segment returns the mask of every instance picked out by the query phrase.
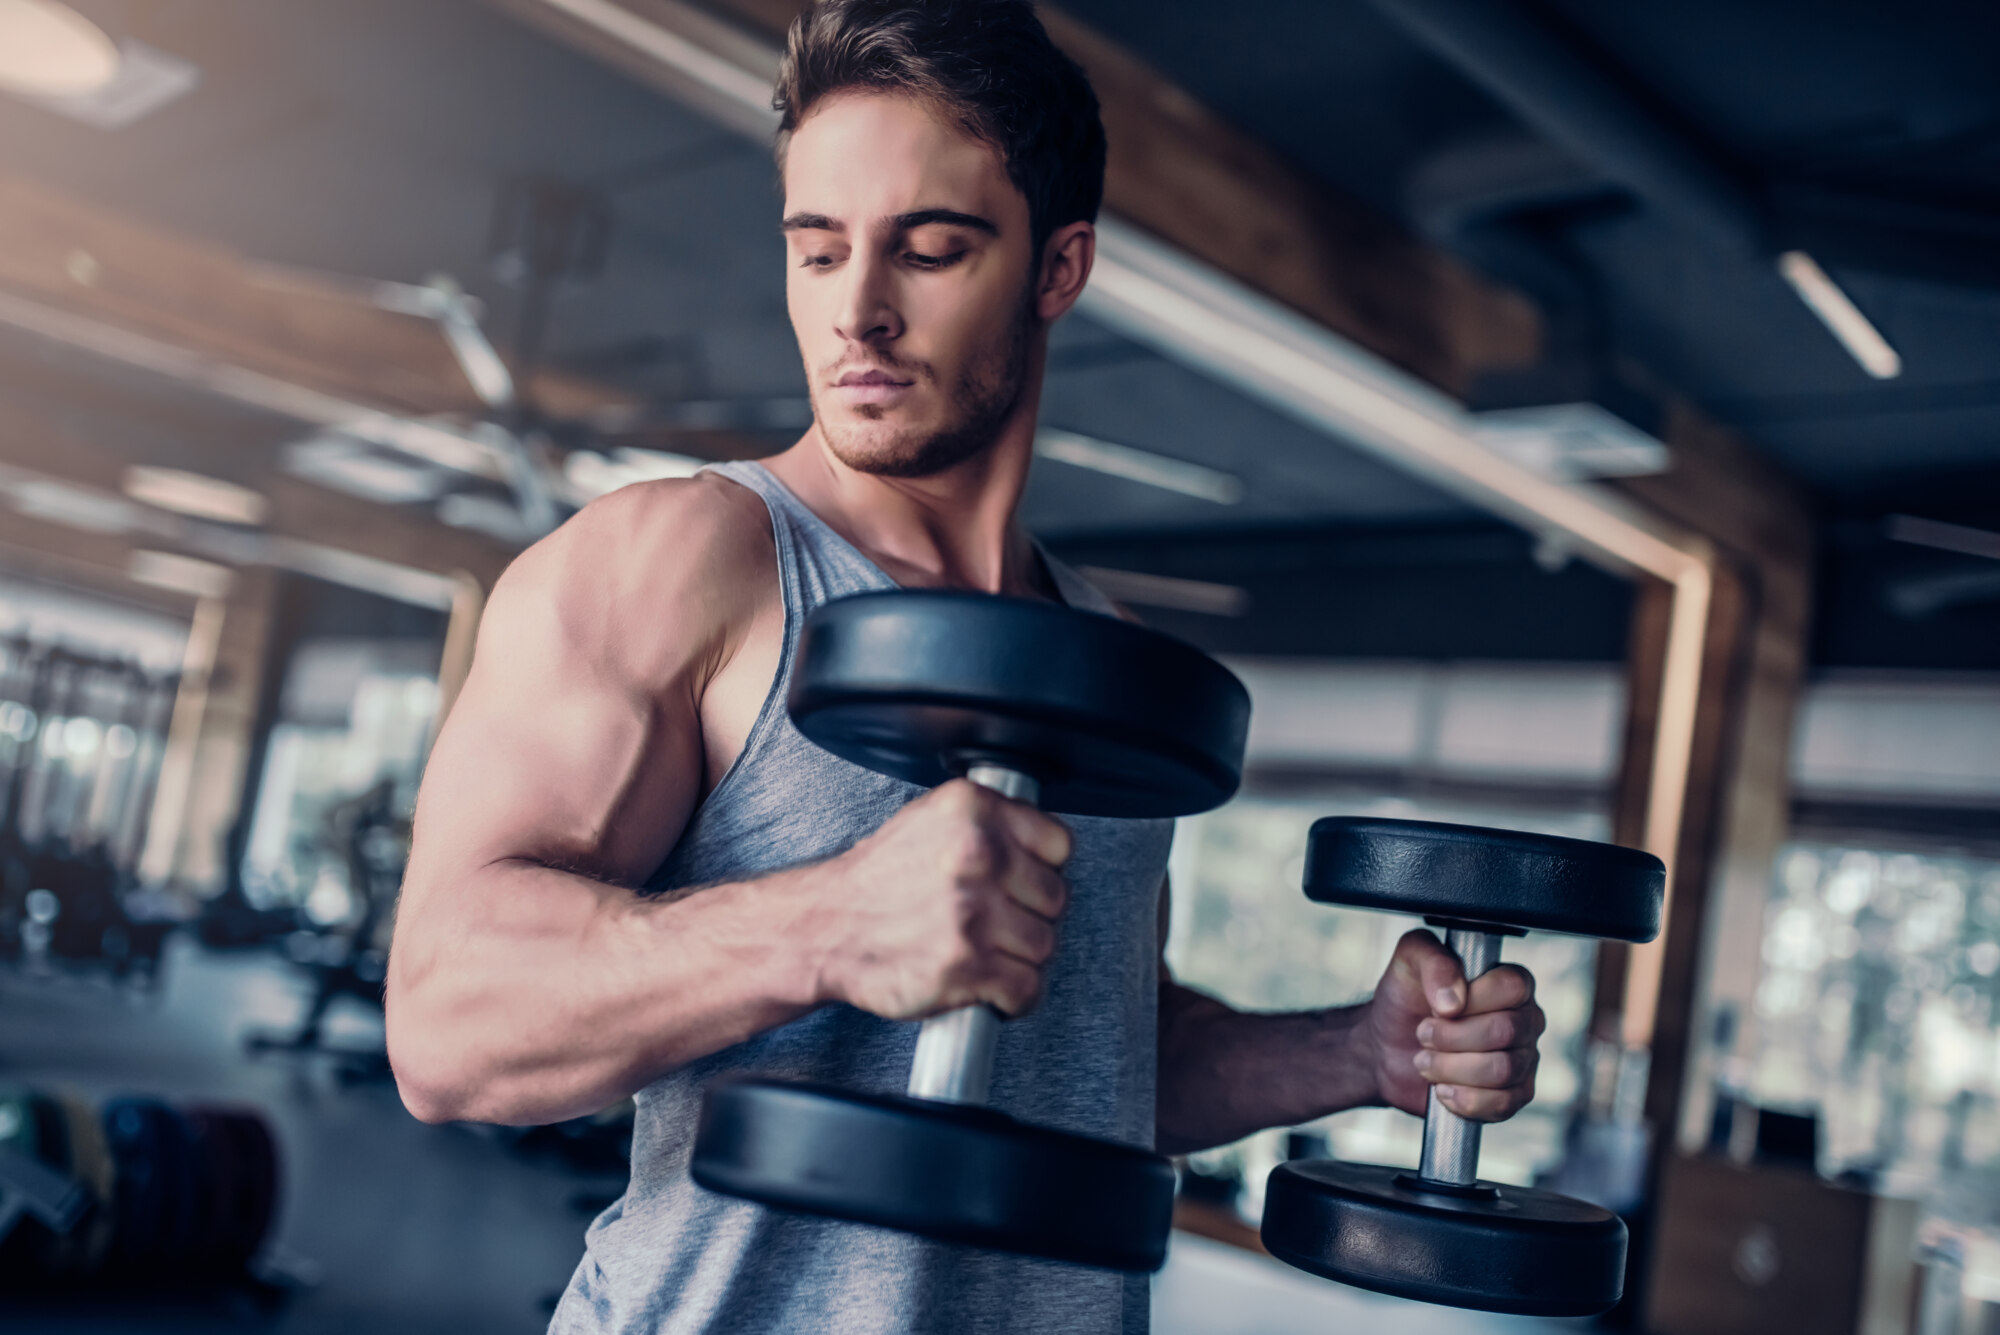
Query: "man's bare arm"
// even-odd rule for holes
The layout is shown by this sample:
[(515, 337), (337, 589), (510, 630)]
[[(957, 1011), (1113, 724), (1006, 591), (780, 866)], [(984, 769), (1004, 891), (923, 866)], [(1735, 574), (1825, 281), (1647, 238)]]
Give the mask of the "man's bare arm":
[(758, 627), (746, 610), (775, 604), (777, 579), (760, 501), (716, 479), (615, 493), (522, 557), (494, 591), (473, 670), (427, 767), (391, 959), (386, 1002), (391, 1057), (405, 1103), (422, 1118), (538, 1123), (594, 1111), (675, 1067), (837, 1000), (900, 1018), (982, 999), (1014, 1012), (1033, 1003), (1064, 891), (1055, 868), (1068, 854), (1068, 835), (1051, 819), (960, 783), (909, 806), (875, 835), (828, 862), (671, 897), (633, 893), (667, 856), (700, 796), (705, 766), (701, 695)]
[(1467, 987), (1456, 957), (1426, 931), (1403, 937), (1372, 999), (1359, 1005), (1293, 1013), (1247, 1014), (1173, 980), (1164, 960), (1170, 893), (1162, 885), (1160, 918), (1159, 1080), (1155, 1144), (1163, 1153), (1184, 1153), (1220, 1145), (1269, 1127), (1298, 1125), (1348, 1108), (1390, 1105), (1421, 1115), (1432, 1084), (1453, 1110), (1482, 1121), (1504, 1120), (1532, 1099), (1537, 1040), (1545, 1023), (1533, 999), (1533, 979), (1517, 966), (1500, 966)]

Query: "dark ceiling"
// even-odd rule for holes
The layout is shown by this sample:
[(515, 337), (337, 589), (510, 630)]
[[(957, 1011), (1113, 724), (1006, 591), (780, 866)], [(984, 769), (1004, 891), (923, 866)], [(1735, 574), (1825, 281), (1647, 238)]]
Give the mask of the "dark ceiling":
[[(1721, 252), (1600, 170), (1561, 150), (1367, 0), (1232, 0), (1232, 4), (1076, 0), (1067, 7), (1316, 177), (1421, 231), (1538, 300), (1560, 344), (1600, 361), (1641, 363), (1730, 423), (1809, 489), (1828, 518), (1823, 662), (1867, 663), (1889, 583), (1950, 572), (1977, 558), (1887, 546), (1878, 521), (1893, 510), (2000, 528), (2000, 5), (1944, 0), (1733, 0), (1634, 6), (1621, 0), (1507, 1), (1588, 61), (1768, 208), (1784, 236), (1805, 238), (1905, 357), (1901, 379), (1870, 381), (1762, 261)], [(509, 180), (552, 177), (607, 190), (616, 220), (605, 274), (558, 295), (548, 346), (551, 360), (667, 404), (699, 399), (756, 413), (797, 402), (802, 383), (783, 307), (770, 162), (757, 148), (474, 0), (150, 0), (78, 0), (111, 28), (193, 61), (203, 73), (196, 92), (128, 129), (103, 132), (0, 98), (0, 166), (269, 261), (406, 281), (450, 271), (486, 298), (503, 343), (518, 305), (486, 260), (493, 208)], [(1055, 343), (1045, 417), (1049, 424), (1233, 471), (1248, 483), (1243, 503), (1224, 507), (1053, 463), (1039, 467), (1027, 514), (1038, 530), (1108, 563), (1192, 575), (1184, 535), (1204, 533), (1233, 552), (1259, 533), (1476, 533), (1488, 523), (1441, 493), (1078, 318)], [(1899, 663), (1937, 639), (1936, 665), (2000, 667), (2000, 599), (1975, 596), (1900, 627)], [(1515, 547), (1518, 600), (1568, 597)], [(1248, 636), (1300, 652), (1341, 647), (1280, 629)], [(1493, 165), (1523, 162), (1532, 181), (1495, 191)], [(1339, 566), (1340, 544), (1317, 545), (1332, 580), (1375, 577)], [(1329, 618), (1274, 599), (1259, 616)]]

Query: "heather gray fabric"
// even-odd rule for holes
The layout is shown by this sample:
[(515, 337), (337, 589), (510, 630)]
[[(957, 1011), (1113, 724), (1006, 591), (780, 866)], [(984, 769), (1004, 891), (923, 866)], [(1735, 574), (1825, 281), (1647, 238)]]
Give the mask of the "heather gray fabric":
[[(912, 1332), (1137, 1335), (1149, 1326), (1147, 1278), (948, 1246), (882, 1229), (775, 1213), (695, 1187), (688, 1166), (701, 1086), (723, 1072), (767, 1072), (886, 1094), (904, 1089), (918, 1028), (837, 1005), (682, 1068), (639, 1092), (629, 1190), (588, 1228), (586, 1252), (551, 1322), (552, 1335), (726, 1332), (754, 1335)], [(1068, 818), (1077, 839), (1067, 873), (1073, 892), (1038, 1010), (1002, 1027), (993, 1082), (993, 1105), (1017, 1117), (1080, 1133), (1150, 1146), (1154, 1121), (1158, 894), (1166, 869), (1172, 822)], [(697, 811), (649, 889), (727, 882), (837, 853), (874, 830), (920, 790), (821, 752), (792, 727), (783, 705), (800, 624), (811, 609), (832, 598), (895, 585), (756, 463), (731, 463), (711, 470), (760, 494), (770, 511), (786, 616), (782, 666), (738, 761)], [(1049, 560), (1066, 602), (1109, 614), (1109, 601), (1072, 572)]]

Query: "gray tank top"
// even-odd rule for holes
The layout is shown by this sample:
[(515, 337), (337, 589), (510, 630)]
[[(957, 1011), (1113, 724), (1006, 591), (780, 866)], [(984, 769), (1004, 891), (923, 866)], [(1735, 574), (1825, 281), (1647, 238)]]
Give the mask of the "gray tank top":
[[(739, 1335), (1054, 1332), (1070, 1335), (1139, 1335), (1149, 1326), (1146, 1278), (952, 1246), (878, 1228), (785, 1214), (706, 1191), (692, 1183), (688, 1167), (701, 1087), (725, 1072), (763, 1072), (886, 1094), (904, 1090), (918, 1029), (837, 1004), (671, 1072), (638, 1093), (630, 1186), (588, 1229), (585, 1254), (554, 1316), (551, 1335), (729, 1332)], [(1157, 910), (1172, 822), (1067, 817), (1076, 839), (1066, 874), (1073, 891), (1037, 1011), (1001, 1028), (992, 1087), (993, 1106), (1024, 1120), (1134, 1144), (1152, 1144), (1156, 1068)], [(729, 463), (709, 469), (759, 494), (770, 512), (786, 618), (781, 666), (738, 760), (698, 809), (648, 890), (734, 881), (840, 852), (874, 830), (920, 790), (822, 752), (793, 728), (784, 705), (801, 622), (817, 605), (841, 596), (896, 586), (757, 463)], [(1066, 603), (1111, 615), (1109, 600), (1066, 567), (1045, 557)]]

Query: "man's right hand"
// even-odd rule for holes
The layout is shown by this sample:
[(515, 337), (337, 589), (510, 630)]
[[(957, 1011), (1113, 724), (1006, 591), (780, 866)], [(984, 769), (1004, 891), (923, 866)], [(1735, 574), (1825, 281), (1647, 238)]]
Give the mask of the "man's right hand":
[(1056, 947), (1056, 925), (1069, 893), (1059, 870), (1072, 852), (1071, 832), (1051, 816), (962, 779), (921, 796), (831, 864), (839, 871), (823, 892), (820, 978), (825, 1000), (843, 1002), (888, 1019), (919, 1019), (983, 1001), (1012, 1016), (1030, 1010), (1040, 995), (1042, 970)]

